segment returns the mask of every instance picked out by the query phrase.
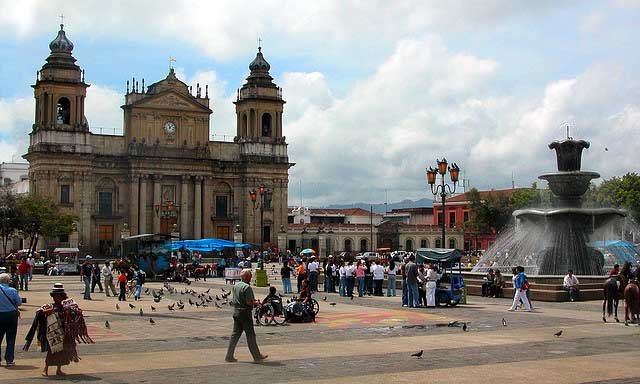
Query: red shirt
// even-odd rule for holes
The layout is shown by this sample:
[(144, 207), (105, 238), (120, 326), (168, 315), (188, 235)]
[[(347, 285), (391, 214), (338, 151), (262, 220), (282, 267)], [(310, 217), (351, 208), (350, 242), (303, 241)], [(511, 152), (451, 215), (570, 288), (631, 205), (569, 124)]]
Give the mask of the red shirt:
[(120, 283), (125, 282), (127, 281), (126, 276), (127, 275), (121, 274), (118, 277), (118, 282)]
[(22, 275), (28, 274), (28, 272), (30, 268), (29, 264), (25, 262), (22, 262), (18, 267), (19, 274)]

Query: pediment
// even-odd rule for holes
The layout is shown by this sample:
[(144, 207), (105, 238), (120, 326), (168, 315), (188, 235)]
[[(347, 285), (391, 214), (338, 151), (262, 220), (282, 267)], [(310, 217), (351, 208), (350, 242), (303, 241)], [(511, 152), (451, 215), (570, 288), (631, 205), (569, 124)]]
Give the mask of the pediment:
[(150, 95), (128, 106), (131, 107), (139, 107), (159, 109), (171, 109), (205, 112), (211, 113), (212, 111), (207, 107), (192, 99), (191, 95), (185, 95), (170, 90), (154, 95)]

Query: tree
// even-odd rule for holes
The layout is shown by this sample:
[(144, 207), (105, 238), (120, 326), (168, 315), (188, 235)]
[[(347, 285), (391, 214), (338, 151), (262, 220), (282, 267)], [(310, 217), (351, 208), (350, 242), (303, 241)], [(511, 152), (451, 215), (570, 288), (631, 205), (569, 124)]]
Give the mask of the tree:
[(38, 240), (40, 236), (51, 237), (56, 237), (70, 234), (73, 229), (73, 222), (78, 218), (71, 214), (60, 212), (58, 206), (51, 200), (47, 198), (35, 195), (27, 195), (17, 199), (17, 204), (20, 222), (19, 227), (21, 232), (26, 236), (30, 237), (29, 254), (33, 253), (36, 249)]
[(593, 200), (600, 206), (627, 209), (636, 221), (640, 220), (640, 175), (633, 173), (628, 173), (621, 177), (614, 177), (608, 180), (603, 181), (602, 184), (593, 191)]
[(6, 251), (8, 242), (11, 237), (19, 228), (19, 224), (20, 224), (17, 213), (16, 197), (10, 188), (4, 187), (0, 189), (0, 236), (2, 244), (2, 256), (6, 258)]
[(537, 184), (534, 182), (531, 189), (519, 189), (514, 192), (511, 196), (510, 201), (510, 205), (513, 210), (515, 210), (527, 208), (540, 207), (542, 202), (541, 193), (537, 189)]

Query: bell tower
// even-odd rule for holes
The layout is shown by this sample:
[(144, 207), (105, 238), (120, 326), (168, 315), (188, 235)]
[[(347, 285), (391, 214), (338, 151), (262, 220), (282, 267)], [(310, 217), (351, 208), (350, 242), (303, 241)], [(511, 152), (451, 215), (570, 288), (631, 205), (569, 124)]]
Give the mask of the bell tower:
[(259, 45), (256, 57), (249, 65), (250, 75), (246, 78), (246, 82), (237, 92), (237, 100), (235, 101), (237, 118), (237, 131), (236, 140), (242, 142), (284, 143), (284, 138), (282, 130), (282, 115), (285, 102), (282, 98), (282, 89), (275, 84), (269, 73), (270, 65), (264, 58)]
[(55, 39), (49, 44), (50, 54), (46, 60), (47, 62), (37, 74), (36, 82), (33, 86), (36, 103), (33, 131), (44, 130), (51, 130), (81, 132), (89, 132), (89, 126), (84, 114), (84, 105), (86, 94), (86, 88), (90, 86), (84, 82), (84, 71), (75, 63), (76, 59), (72, 56), (73, 44), (66, 36), (63, 24), (60, 24), (60, 29)]

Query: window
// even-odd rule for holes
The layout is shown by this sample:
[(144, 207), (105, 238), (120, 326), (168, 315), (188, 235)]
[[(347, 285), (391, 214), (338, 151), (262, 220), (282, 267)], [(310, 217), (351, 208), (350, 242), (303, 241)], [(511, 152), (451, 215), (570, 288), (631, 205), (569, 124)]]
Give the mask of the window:
[(406, 248), (405, 246), (406, 251), (413, 251), (413, 244), (412, 240), (408, 239), (407, 241), (406, 239)]
[(248, 121), (246, 113), (244, 113), (242, 119), (242, 127), (241, 136), (245, 137), (248, 136)]
[(425, 248), (429, 247), (427, 245), (427, 241), (426, 239), (422, 239), (421, 242), (420, 248), (421, 246), (421, 248)]
[(360, 244), (360, 251), (363, 252), (367, 251), (367, 240), (365, 239), (361, 239)]
[(469, 221), (469, 212), (467, 211), (466, 210), (463, 214), (463, 222), (465, 222), (465, 223)]
[(346, 239), (344, 242), (344, 251), (349, 252), (353, 251), (352, 250), (352, 241), (350, 239)]
[(449, 226), (450, 228), (454, 228), (455, 226), (456, 217), (455, 212), (449, 212)]
[(70, 185), (61, 185), (60, 188), (60, 203), (63, 204), (69, 204), (70, 202)]
[(442, 225), (444, 218), (444, 216), (442, 212), (439, 212), (438, 215), (438, 220), (437, 225)]
[(266, 209), (270, 209), (272, 208), (271, 204), (272, 200), (272, 194), (270, 191), (266, 191), (263, 197), (263, 208)]
[(98, 205), (99, 209), (98, 212), (99, 216), (112, 216), (113, 212), (112, 211), (112, 192), (98, 192)]
[(262, 136), (265, 137), (271, 137), (272, 133), (272, 121), (271, 114), (265, 112), (262, 116)]
[(437, 248), (441, 248), (441, 239), (436, 239), (435, 242), (435, 247)]
[(65, 97), (61, 97), (58, 101), (57, 108), (56, 124), (70, 124), (70, 100)]
[(449, 248), (451, 249), (455, 249), (456, 247), (456, 240), (454, 239), (449, 239)]
[(266, 243), (270, 243), (271, 241), (271, 229), (269, 225), (265, 225), (263, 228), (263, 241)]
[(228, 196), (216, 196), (216, 201), (215, 212), (216, 218), (226, 218), (228, 214)]

